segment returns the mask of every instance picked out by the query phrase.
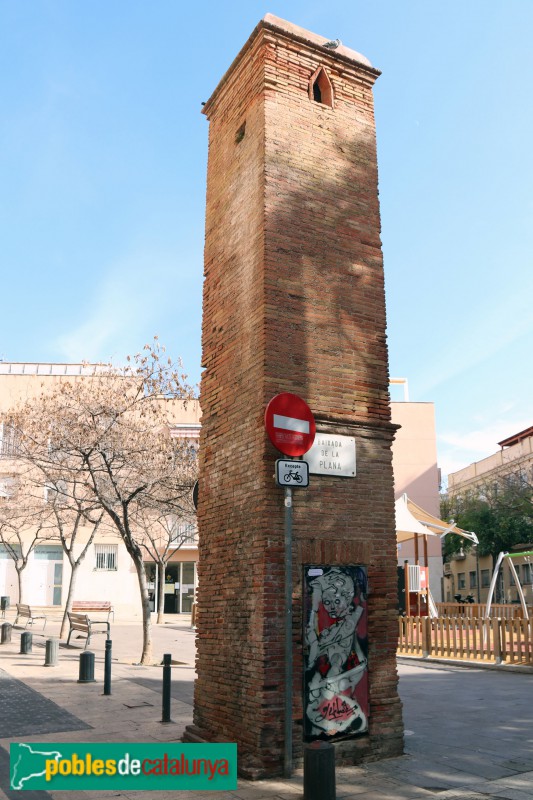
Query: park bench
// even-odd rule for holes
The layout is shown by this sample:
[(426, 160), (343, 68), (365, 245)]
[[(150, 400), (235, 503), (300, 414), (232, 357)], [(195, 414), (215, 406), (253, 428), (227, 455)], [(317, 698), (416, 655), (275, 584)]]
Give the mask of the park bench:
[[(88, 615), (74, 612), (68, 612), (68, 618), (70, 627), (66, 645), (69, 645), (71, 635), (75, 630), (81, 633), (85, 633), (86, 637), (85, 648), (89, 645), (92, 633), (106, 633), (109, 640), (110, 632), (110, 625), (109, 621), (91, 621)], [(92, 630), (97, 626), (102, 626), (102, 625), (106, 626), (105, 630)]]
[(72, 612), (81, 612), (85, 613), (90, 612), (107, 612), (107, 622), (112, 614), (114, 622), (114, 609), (110, 601), (90, 601), (85, 600), (81, 601), (72, 601)]
[(29, 605), (23, 604), (17, 604), (17, 614), (14, 623), (15, 626), (20, 618), (26, 618), (26, 623), (25, 627), (27, 627), (29, 622), (32, 626), (34, 621), (40, 619), (44, 620), (43, 627), (43, 631), (45, 627), (47, 619), (46, 615), (34, 613)]

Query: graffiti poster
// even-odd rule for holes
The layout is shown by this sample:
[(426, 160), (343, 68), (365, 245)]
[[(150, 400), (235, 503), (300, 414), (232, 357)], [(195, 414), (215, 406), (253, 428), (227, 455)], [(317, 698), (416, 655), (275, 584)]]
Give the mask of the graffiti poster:
[(368, 731), (368, 679), (367, 658), (368, 650), (367, 627), (367, 568), (360, 566), (305, 566), (304, 571), (305, 610), (304, 649), (304, 733), (307, 740), (354, 736)]

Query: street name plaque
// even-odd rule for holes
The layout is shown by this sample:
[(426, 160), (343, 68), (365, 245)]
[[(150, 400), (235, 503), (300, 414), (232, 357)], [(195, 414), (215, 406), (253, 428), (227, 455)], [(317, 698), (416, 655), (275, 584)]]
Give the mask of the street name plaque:
[(355, 438), (332, 433), (322, 433), (317, 431), (313, 445), (305, 455), (304, 459), (309, 465), (310, 474), (329, 475), (337, 477), (356, 477), (356, 451)]

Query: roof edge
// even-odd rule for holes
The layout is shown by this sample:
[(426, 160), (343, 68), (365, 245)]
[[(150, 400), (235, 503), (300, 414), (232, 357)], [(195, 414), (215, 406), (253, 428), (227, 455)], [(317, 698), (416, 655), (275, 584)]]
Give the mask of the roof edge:
[(329, 40), (325, 37), (311, 32), (272, 14), (267, 13), (258, 23), (222, 77), (207, 101), (203, 104), (202, 113), (209, 117), (209, 112), (216, 98), (259, 34), (263, 30), (269, 30), (276, 33), (280, 33), (294, 40), (302, 43), (326, 54), (336, 59), (355, 65), (363, 70), (374, 81), (382, 74), (379, 70), (373, 67), (370, 61), (360, 53), (345, 46), (340, 43), (337, 48), (324, 50), (324, 46)]
[[(317, 34), (267, 12), (261, 21), (265, 26), (274, 30), (281, 31), (293, 38), (309, 44), (323, 48), (325, 44), (329, 42), (327, 38)], [(374, 68), (369, 59), (359, 52), (345, 46), (338, 39), (339, 45), (333, 49), (328, 49), (329, 53), (335, 56), (342, 56), (345, 58), (369, 69), (377, 76), (381, 74), (380, 71)]]

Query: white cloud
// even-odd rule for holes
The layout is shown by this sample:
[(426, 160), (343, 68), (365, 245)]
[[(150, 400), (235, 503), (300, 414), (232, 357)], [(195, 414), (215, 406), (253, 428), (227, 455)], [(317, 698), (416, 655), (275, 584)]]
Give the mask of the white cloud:
[(532, 425), (531, 417), (517, 416), (513, 417), (499, 418), (488, 423), (483, 427), (464, 433), (457, 431), (450, 431), (439, 434), (437, 440), (440, 467), (443, 475), (447, 475), (493, 454), (498, 451), (498, 442)]
[(85, 307), (85, 318), (74, 328), (59, 336), (54, 344), (67, 361), (87, 361), (108, 360), (114, 356), (124, 357), (133, 348), (141, 347), (146, 337), (150, 339), (157, 331), (158, 321), (172, 303), (178, 305), (177, 283), (183, 280), (177, 263), (167, 256), (137, 254), (114, 265), (107, 273), (99, 285), (95, 285), (94, 294)]

